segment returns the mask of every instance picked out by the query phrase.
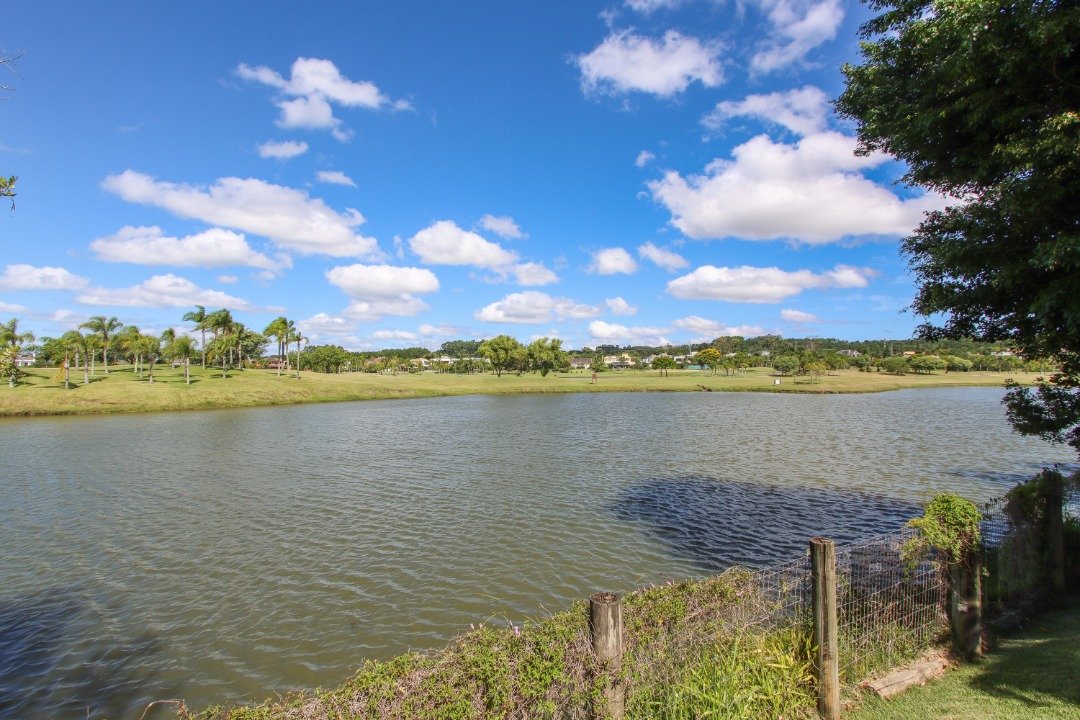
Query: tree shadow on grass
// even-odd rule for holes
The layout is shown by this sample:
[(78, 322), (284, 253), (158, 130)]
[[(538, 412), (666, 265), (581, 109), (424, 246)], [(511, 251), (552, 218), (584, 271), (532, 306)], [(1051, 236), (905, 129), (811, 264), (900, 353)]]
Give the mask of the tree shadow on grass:
[(145, 706), (151, 694), (160, 697), (175, 696), (174, 688), (164, 687), (145, 662), (145, 657), (161, 652), (162, 641), (149, 633), (133, 638), (111, 635), (112, 616), (122, 610), (115, 607), (100, 608), (76, 588), (53, 588), (22, 597), (0, 597), (0, 717), (126, 717)]
[(983, 670), (970, 682), (973, 688), (987, 694), (1016, 702), (1034, 709), (1049, 706), (1047, 696), (1075, 706), (1076, 717), (1080, 717), (1080, 650), (1080, 610), (1075, 609), (1080, 598), (1073, 597), (1071, 610), (1053, 613), (1034, 619), (1022, 638), (1006, 639), (998, 650), (987, 660)]
[(896, 531), (909, 519), (921, 514), (922, 508), (916, 503), (865, 492), (806, 488), (731, 481), (708, 477), (649, 478), (625, 489), (611, 508), (616, 517), (639, 527), (665, 545), (673, 556), (691, 561), (704, 572), (717, 573), (733, 565), (759, 567), (796, 558), (806, 550), (808, 537), (817, 536), (828, 537), (840, 544), (872, 535)]

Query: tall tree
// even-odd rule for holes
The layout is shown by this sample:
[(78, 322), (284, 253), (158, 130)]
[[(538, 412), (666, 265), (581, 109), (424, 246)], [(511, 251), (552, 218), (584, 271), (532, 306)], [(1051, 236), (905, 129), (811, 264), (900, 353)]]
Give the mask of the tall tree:
[(516, 360), (520, 357), (524, 348), (517, 340), (508, 335), (500, 335), (480, 343), (478, 354), (489, 361), (496, 375), (500, 376), (503, 371), (511, 367)]
[(1080, 293), (1075, 292), (1080, 264), (1080, 20), (1080, 5), (1074, 0), (966, 0), (871, 0), (871, 6), (882, 13), (862, 27), (864, 64), (843, 68), (848, 87), (836, 103), (840, 115), (856, 120), (862, 152), (885, 151), (908, 163), (906, 181), (962, 199), (943, 211), (931, 213), (902, 245), (919, 282), (913, 309), (925, 316), (944, 314), (942, 325), (924, 324), (919, 331), (927, 339), (968, 337), (1008, 343), (1028, 358), (1057, 355), (1063, 367), (1034, 393), (1014, 386), (1006, 397), (1007, 415), (1017, 431), (1071, 444), (1080, 453)]
[(285, 316), (279, 316), (270, 323), (267, 326), (263, 331), (264, 336), (276, 338), (278, 349), (277, 355), (279, 360), (278, 367), (278, 375), (281, 375), (285, 352), (284, 347), (285, 340), (288, 336), (291, 322)]
[(115, 316), (107, 318), (102, 315), (97, 316), (93, 316), (79, 326), (80, 328), (87, 329), (101, 337), (103, 345), (103, 363), (106, 374), (109, 374), (108, 355), (108, 347), (110, 339), (115, 332), (124, 326)]
[(196, 310), (184, 314), (182, 320), (188, 322), (193, 322), (195, 325), (195, 329), (200, 330), (201, 334), (202, 364), (204, 370), (206, 366), (206, 328), (205, 321), (207, 316), (204, 305), (196, 305)]
[(10, 368), (5, 367), (10, 388), (14, 388), (19, 374), (18, 367), (16, 363), (21, 347), (24, 343), (33, 342), (35, 338), (33, 333), (28, 331), (20, 333), (18, 329), (18, 319), (13, 317), (6, 323), (0, 326), (0, 347), (5, 348), (6, 358), (5, 365), (10, 360)]
[(190, 372), (190, 359), (196, 355), (196, 351), (194, 340), (190, 337), (186, 335), (180, 335), (174, 337), (165, 347), (163, 351), (164, 358), (170, 360), (183, 360), (185, 383), (191, 385)]

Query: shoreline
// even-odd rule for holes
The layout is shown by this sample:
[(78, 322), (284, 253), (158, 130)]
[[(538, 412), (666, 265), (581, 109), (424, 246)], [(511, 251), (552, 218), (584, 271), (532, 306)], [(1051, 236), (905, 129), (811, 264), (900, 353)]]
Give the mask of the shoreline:
[(976, 372), (902, 376), (846, 370), (815, 378), (776, 376), (771, 369), (755, 368), (738, 377), (693, 370), (677, 370), (662, 378), (657, 371), (612, 371), (601, 373), (593, 384), (590, 373), (502, 375), (463, 375), (424, 373), (391, 375), (363, 373), (324, 374), (304, 370), (301, 379), (262, 369), (234, 370), (223, 380), (220, 370), (191, 368), (192, 385), (185, 385), (182, 369), (158, 368), (153, 383), (136, 375), (129, 366), (112, 366), (109, 376), (98, 370), (84, 386), (82, 372), (71, 372), (71, 389), (56, 381), (54, 368), (31, 369), (16, 388), (0, 387), (0, 418), (80, 416), (243, 408), (392, 399), (411, 399), (473, 395), (514, 395), (629, 392), (740, 392), (818, 394), (859, 394), (923, 388), (975, 387), (1001, 387), (1011, 378), (1023, 385), (1032, 385), (1040, 375), (1033, 373)]

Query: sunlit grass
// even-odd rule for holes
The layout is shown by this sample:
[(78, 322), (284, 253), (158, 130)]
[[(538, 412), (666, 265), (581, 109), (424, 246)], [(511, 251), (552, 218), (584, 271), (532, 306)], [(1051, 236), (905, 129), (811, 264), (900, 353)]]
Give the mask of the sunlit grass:
[(594, 383), (588, 370), (542, 377), (538, 374), (468, 375), (425, 373), (389, 375), (362, 373), (324, 374), (304, 371), (300, 379), (268, 370), (233, 370), (223, 379), (219, 369), (192, 367), (192, 385), (185, 385), (182, 368), (155, 367), (154, 384), (132, 372), (131, 366), (113, 366), (108, 376), (99, 368), (84, 386), (82, 370), (70, 374), (70, 390), (56, 379), (56, 369), (31, 369), (14, 390), (0, 384), (0, 415), (70, 414), (183, 410), (339, 401), (479, 394), (687, 391), (753, 391), (818, 393), (876, 392), (906, 388), (964, 386), (1001, 386), (1009, 376), (1024, 384), (1034, 382), (1035, 375), (979, 372), (900, 376), (849, 370), (814, 379), (784, 377), (778, 386), (770, 369), (753, 369), (738, 377), (695, 371), (674, 371), (662, 378), (657, 371), (612, 371), (600, 373)]

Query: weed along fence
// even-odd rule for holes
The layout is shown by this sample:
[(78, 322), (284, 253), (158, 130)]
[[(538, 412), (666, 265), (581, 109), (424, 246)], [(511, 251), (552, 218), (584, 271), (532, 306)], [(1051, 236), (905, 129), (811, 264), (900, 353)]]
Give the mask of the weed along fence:
[[(948, 554), (940, 551), (913, 560), (904, 553), (917, 531), (912, 528), (840, 546), (825, 538), (810, 538), (802, 558), (761, 569), (732, 568), (714, 577), (645, 588), (621, 595), (601, 592), (559, 614), (518, 627), (479, 625), (436, 652), (407, 654), (386, 662), (367, 662), (352, 679), (336, 690), (299, 693), (252, 707), (209, 709), (198, 718), (441, 718), (447, 720), (490, 718), (659, 718), (663, 719), (796, 717), (815, 708), (827, 720), (841, 717), (841, 698), (866, 679), (912, 660), (950, 636), (959, 655), (979, 655), (984, 620), (1003, 619), (1040, 596), (1066, 586), (1064, 536), (1080, 537), (1080, 495), (1045, 473), (1035, 514), (1020, 512), (1016, 501), (990, 503), (981, 514), (972, 508), (983, 541), (959, 561), (947, 562)], [(181, 716), (197, 717), (183, 708)]]

